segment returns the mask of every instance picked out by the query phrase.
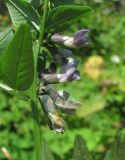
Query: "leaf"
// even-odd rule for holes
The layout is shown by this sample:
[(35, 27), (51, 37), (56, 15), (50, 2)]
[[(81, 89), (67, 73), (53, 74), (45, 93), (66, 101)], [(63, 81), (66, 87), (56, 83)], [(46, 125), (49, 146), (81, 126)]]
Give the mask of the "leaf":
[(40, 6), (42, 2), (42, 0), (24, 0), (29, 3), (36, 8)]
[(75, 139), (75, 143), (74, 144), (75, 148), (74, 149), (73, 160), (92, 160), (92, 158), (89, 152), (85, 142), (81, 136), (79, 135), (77, 135)]
[(42, 144), (42, 156), (41, 160), (54, 160), (54, 158), (49, 148), (48, 144), (45, 139), (43, 139)]
[(67, 28), (71, 26), (71, 24), (75, 22), (77, 20), (81, 18), (85, 15), (91, 11), (91, 8), (86, 6), (79, 6), (67, 5), (63, 5), (65, 6), (60, 6), (55, 8), (51, 10), (48, 16), (47, 24), (47, 28), (48, 30), (57, 31), (55, 32), (63, 31)]
[(50, 0), (51, 2), (52, 3), (57, 6), (61, 5), (65, 5), (64, 4), (66, 5), (69, 4), (71, 4), (69, 5), (74, 4), (75, 0)]
[(106, 106), (106, 101), (104, 97), (103, 95), (102, 97), (102, 95), (98, 93), (96, 94), (92, 92), (93, 93), (89, 94), (89, 98), (86, 100), (85, 98), (84, 103), (84, 107), (79, 108), (77, 111), (77, 116), (80, 117), (85, 117), (91, 114), (99, 111), (104, 109)]
[(6, 4), (8, 8), (12, 21), (15, 26), (15, 27), (19, 27), (22, 24), (26, 24), (27, 22), (31, 24), (36, 30), (39, 30), (40, 20), (39, 16), (38, 14), (32, 6), (27, 2), (20, 0), (7, 0)]
[(0, 64), (0, 71), (1, 77), (5, 84), (6, 84), (10, 87), (17, 90), (27, 90), (31, 85), (33, 81), (34, 73), (34, 64), (32, 46), (32, 39), (30, 29), (27, 25), (21, 25), (14, 37), (5, 51), (1, 59)]
[(105, 160), (125, 160), (125, 130), (123, 129), (118, 136), (111, 149), (107, 154), (105, 158)]
[(114, 160), (112, 158), (111, 151), (108, 151), (104, 160)]
[(0, 33), (0, 56), (2, 54), (4, 50), (8, 45), (10, 41), (11, 41), (13, 37), (13, 33), (12, 29), (6, 29), (5, 31), (1, 32)]
[(22, 99), (26, 101), (28, 101), (30, 99), (29, 95), (27, 91), (16, 91), (11, 88), (5, 84), (0, 82), (0, 88), (4, 90), (17, 97), (18, 98)]
[(1, 88), (7, 91), (11, 91), (14, 90), (6, 85), (7, 84), (0, 83), (0, 88)]

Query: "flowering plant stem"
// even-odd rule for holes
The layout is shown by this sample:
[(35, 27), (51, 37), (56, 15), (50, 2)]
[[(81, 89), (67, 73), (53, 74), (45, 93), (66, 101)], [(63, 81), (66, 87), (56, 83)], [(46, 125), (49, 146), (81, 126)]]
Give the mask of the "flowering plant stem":
[(44, 35), (45, 31), (46, 23), (48, 12), (48, 6), (49, 0), (44, 0), (44, 4), (43, 17), (41, 18), (43, 18), (41, 22), (40, 29), (39, 43), (41, 46), (43, 43)]
[(33, 101), (32, 99), (31, 105), (32, 107), (33, 117), (34, 121), (33, 119), (34, 132), (35, 146), (36, 160), (41, 160), (41, 148), (42, 138), (41, 140), (42, 136), (41, 138), (41, 132), (39, 119), (39, 115), (38, 108), (37, 100), (36, 97)]
[(32, 93), (33, 93), (31, 105), (33, 114), (33, 118), (34, 132), (35, 144), (36, 160), (41, 160), (42, 144), (42, 138), (40, 125), (39, 116), (40, 118), (38, 107), (38, 102), (36, 93), (37, 81), (37, 62), (39, 50), (43, 43), (45, 30), (47, 17), (48, 11), (47, 12), (48, 6), (48, 4), (49, 0), (44, 0), (44, 5), (43, 16), (41, 22), (40, 29), (39, 40), (39, 44), (36, 44), (34, 51), (35, 67), (34, 66), (35, 70), (34, 81), (34, 85), (32, 86), (36, 86), (32, 88)]
[(34, 82), (32, 89), (31, 101), (31, 105), (33, 116), (33, 120), (34, 132), (35, 146), (36, 160), (41, 160), (41, 145), (42, 141), (41, 132), (39, 116), (38, 104), (36, 92), (37, 80), (37, 60), (39, 48), (39, 45), (36, 45), (36, 48), (34, 50), (34, 58), (35, 62), (34, 65), (35, 71), (34, 80), (33, 84)]

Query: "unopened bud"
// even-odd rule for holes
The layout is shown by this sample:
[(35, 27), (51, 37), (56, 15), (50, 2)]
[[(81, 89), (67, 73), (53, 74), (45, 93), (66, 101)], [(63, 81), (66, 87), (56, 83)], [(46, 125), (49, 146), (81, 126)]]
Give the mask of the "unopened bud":
[(51, 123), (47, 123), (51, 126), (49, 127), (55, 131), (55, 132), (60, 133), (64, 133), (65, 127), (65, 123), (63, 119), (61, 118), (63, 117), (60, 117), (57, 111), (56, 107), (51, 98), (47, 95), (43, 95), (42, 98), (40, 95), (39, 100), (40, 102), (44, 112), (49, 120), (50, 122)]
[(52, 122), (52, 128), (53, 128), (55, 132), (60, 133), (64, 133), (65, 129), (65, 122), (64, 121), (59, 115), (53, 114), (49, 112), (48, 115)]

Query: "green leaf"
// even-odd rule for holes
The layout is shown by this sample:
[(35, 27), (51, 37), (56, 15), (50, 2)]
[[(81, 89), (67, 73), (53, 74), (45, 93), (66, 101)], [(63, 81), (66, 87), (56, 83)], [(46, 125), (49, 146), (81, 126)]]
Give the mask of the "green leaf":
[(125, 129), (123, 130), (122, 131), (118, 136), (116, 139), (116, 140), (113, 145), (111, 149), (107, 154), (105, 158), (105, 160), (125, 160)]
[(111, 151), (108, 151), (106, 155), (104, 160), (114, 160), (112, 158)]
[(7, 86), (7, 85), (0, 82), (0, 88), (1, 88), (7, 91), (12, 91), (13, 89)]
[(86, 6), (79, 6), (67, 5), (63, 5), (65, 6), (60, 6), (55, 8), (51, 10), (48, 16), (47, 25), (47, 29), (50, 30), (55, 31), (57, 32), (62, 31), (66, 29), (71, 26), (71, 24), (75, 22), (77, 20), (81, 18), (85, 15), (91, 11), (91, 8)]
[(12, 29), (6, 29), (5, 31), (1, 32), (0, 33), (0, 56), (2, 54), (4, 50), (8, 45), (10, 41), (11, 41), (13, 37), (13, 33)]
[(67, 5), (71, 4), (70, 5), (74, 4), (75, 0), (50, 0), (51, 2), (52, 3), (56, 6), (62, 5), (66, 5), (69, 4)]
[(13, 23), (15, 26), (15, 27), (19, 27), (22, 24), (26, 24), (27, 22), (31, 24), (36, 30), (39, 30), (40, 20), (39, 16), (38, 14), (32, 6), (27, 2), (20, 0), (7, 0), (6, 4), (7, 4), (8, 9)]
[(27, 90), (31, 85), (33, 81), (34, 73), (34, 64), (32, 48), (32, 39), (30, 29), (27, 25), (22, 25), (18, 30), (15, 35), (14, 37), (5, 51), (1, 59), (0, 64), (0, 72), (2, 79), (6, 85), (7, 84), (10, 87), (17, 90)]
[(85, 142), (81, 136), (79, 135), (77, 135), (75, 139), (74, 147), (75, 145), (74, 151), (73, 160), (92, 160), (91, 154), (89, 152)]
[(35, 8), (39, 7), (41, 5), (42, 1), (43, 0), (23, 0), (29, 3)]
[(48, 144), (45, 139), (43, 139), (42, 144), (42, 156), (41, 160), (54, 160), (54, 158), (49, 148)]

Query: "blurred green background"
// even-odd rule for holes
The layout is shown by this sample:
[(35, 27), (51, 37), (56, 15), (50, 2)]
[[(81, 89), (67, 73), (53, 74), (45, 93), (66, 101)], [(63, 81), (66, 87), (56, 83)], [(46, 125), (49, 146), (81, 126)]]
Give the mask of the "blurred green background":
[[(41, 125), (43, 137), (45, 137), (54, 155), (57, 160), (70, 160), (72, 157), (73, 146), (75, 135), (80, 134), (84, 138), (95, 160), (102, 160), (114, 141), (119, 131), (124, 129), (125, 121), (125, 6), (124, 1), (120, 0), (109, 1), (103, 0), (67, 0), (63, 1), (56, 0), (56, 5), (66, 4), (87, 5), (93, 7), (93, 12), (82, 19), (72, 26), (66, 33), (68, 35), (72, 34), (76, 31), (83, 28), (87, 28), (91, 29), (90, 36), (91, 41), (90, 45), (77, 51), (74, 51), (74, 57), (80, 60), (79, 70), (81, 71), (81, 80), (79, 81), (60, 86), (58, 87), (61, 89), (65, 89), (71, 93), (71, 97), (74, 98), (82, 103), (82, 107), (78, 110), (76, 114), (71, 116), (64, 116), (65, 120), (67, 123), (67, 130), (64, 135), (60, 135), (53, 132), (48, 129), (43, 113), (41, 113)], [(11, 95), (4, 91), (0, 90), (0, 160), (6, 160), (1, 150), (4, 146), (10, 153), (14, 160), (34, 160), (34, 155), (33, 149), (34, 143), (31, 108), (29, 103), (19, 99), (15, 95)], [(4, 30), (8, 26), (12, 26), (5, 5), (0, 1), (0, 31)]]

